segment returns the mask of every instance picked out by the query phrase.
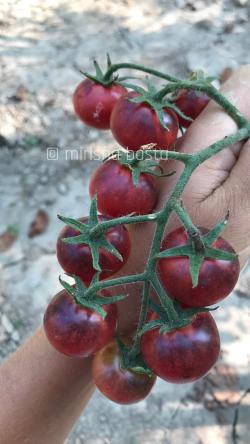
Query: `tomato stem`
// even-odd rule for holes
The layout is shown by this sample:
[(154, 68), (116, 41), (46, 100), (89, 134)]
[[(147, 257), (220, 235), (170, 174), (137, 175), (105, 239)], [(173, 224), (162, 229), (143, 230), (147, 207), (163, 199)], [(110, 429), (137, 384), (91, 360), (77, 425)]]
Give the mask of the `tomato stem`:
[(185, 81), (180, 80), (180, 81), (174, 83), (168, 84), (154, 95), (153, 100), (159, 101), (163, 99), (167, 94), (172, 93), (181, 89), (201, 91), (205, 92), (208, 96), (216, 102), (230, 115), (240, 128), (249, 125), (248, 121), (238, 109), (220, 92), (210, 83), (205, 81), (199, 81), (195, 80)]
[(178, 82), (179, 80), (178, 78), (172, 75), (167, 74), (154, 69), (149, 68), (139, 64), (129, 63), (120, 63), (118, 64), (112, 64), (106, 72), (104, 76), (104, 81), (109, 81), (114, 73), (115, 72), (121, 69), (134, 69), (138, 71), (141, 71), (145, 73), (150, 74), (163, 79), (173, 82)]

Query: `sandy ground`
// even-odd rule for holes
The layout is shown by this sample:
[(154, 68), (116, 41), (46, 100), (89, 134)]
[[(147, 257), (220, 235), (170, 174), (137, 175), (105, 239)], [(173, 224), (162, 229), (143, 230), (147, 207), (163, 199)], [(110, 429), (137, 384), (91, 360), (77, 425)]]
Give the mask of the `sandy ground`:
[[(122, 1), (58, 0), (6, 0), (0, 4), (0, 76), (0, 205), (1, 209), (0, 234), (10, 225), (18, 231), (17, 239), (7, 251), (0, 253), (0, 355), (3, 360), (40, 324), (46, 303), (59, 288), (58, 277), (60, 270), (55, 257), (55, 239), (61, 226), (56, 217), (57, 213), (81, 216), (88, 211), (89, 202), (87, 186), (91, 171), (96, 167), (97, 161), (86, 160), (72, 161), (66, 160), (65, 150), (71, 148), (91, 152), (110, 152), (114, 146), (110, 134), (88, 129), (73, 117), (71, 94), (81, 78), (78, 69), (90, 70), (95, 57), (103, 63), (107, 50), (115, 61), (132, 61), (141, 63), (180, 75), (187, 75), (192, 69), (203, 68), (210, 74), (220, 74), (225, 67), (235, 67), (249, 60), (250, 1), (200, 1), (126, 0)], [(222, 356), (216, 368), (203, 380), (193, 385), (173, 386), (159, 381), (147, 401), (131, 407), (115, 406), (96, 393), (68, 439), (66, 444), (176, 444), (190, 441), (194, 444), (248, 443), (249, 438), (250, 395), (246, 394), (250, 386), (249, 365), (250, 360), (249, 339), (250, 291), (249, 273), (246, 269), (236, 291), (215, 314), (222, 337)], [(49, 217), (49, 224), (43, 235), (28, 238), (29, 227), (38, 210), (45, 210)], [(58, 147), (58, 161), (56, 151), (51, 151), (48, 160), (47, 147)]]

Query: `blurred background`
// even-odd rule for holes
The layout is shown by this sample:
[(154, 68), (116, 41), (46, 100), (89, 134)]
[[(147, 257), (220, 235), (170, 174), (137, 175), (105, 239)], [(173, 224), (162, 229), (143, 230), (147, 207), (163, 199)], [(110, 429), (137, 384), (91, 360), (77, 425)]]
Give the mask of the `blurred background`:
[[(89, 206), (88, 187), (89, 176), (98, 163), (85, 157), (65, 160), (65, 149), (73, 149), (98, 153), (109, 152), (116, 147), (109, 133), (87, 128), (74, 116), (71, 99), (73, 91), (82, 78), (79, 69), (91, 72), (94, 57), (103, 65), (107, 51), (114, 62), (127, 61), (144, 64), (181, 76), (187, 76), (192, 70), (203, 69), (210, 75), (224, 75), (241, 64), (249, 62), (250, 42), (250, 2), (246, 0), (175, 0), (115, 0), (1, 0), (0, 5), (0, 272), (0, 355), (1, 361), (15, 350), (40, 323), (47, 301), (59, 290), (58, 275), (60, 271), (55, 254), (55, 241), (61, 226), (56, 217), (57, 213), (78, 217), (86, 214)], [(208, 376), (195, 384), (179, 386), (158, 382), (151, 396), (139, 404), (129, 407), (119, 407), (96, 393), (68, 439), (66, 444), (141, 444), (182, 443), (188, 441), (194, 444), (249, 443), (250, 387), (249, 365), (250, 361), (249, 337), (250, 295), (250, 273), (245, 269), (234, 293), (215, 314), (222, 337), (222, 352), (220, 361)]]

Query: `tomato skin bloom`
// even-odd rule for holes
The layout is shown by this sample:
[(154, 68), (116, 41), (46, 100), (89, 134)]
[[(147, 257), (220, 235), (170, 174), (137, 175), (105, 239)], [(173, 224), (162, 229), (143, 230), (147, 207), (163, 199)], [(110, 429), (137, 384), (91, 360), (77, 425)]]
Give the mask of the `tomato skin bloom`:
[[(174, 102), (177, 107), (188, 117), (195, 120), (202, 111), (207, 105), (210, 100), (209, 96), (205, 92), (201, 91), (198, 92), (194, 90), (180, 90)], [(179, 125), (187, 129), (191, 125), (192, 121), (187, 120), (178, 115)]]
[[(216, 324), (210, 313), (206, 312), (195, 315), (190, 325), (164, 334), (159, 334), (159, 328), (152, 329), (143, 335), (141, 343), (141, 348), (142, 354), (146, 363), (155, 374), (168, 382), (175, 383), (187, 383), (192, 382), (206, 375), (217, 360), (220, 352), (220, 338)], [(155, 313), (150, 320), (157, 319)]]
[(153, 149), (168, 149), (176, 140), (179, 128), (178, 119), (175, 113), (171, 110), (167, 108), (163, 108), (163, 119), (167, 128), (163, 128), (155, 111), (150, 105), (145, 102), (141, 103), (135, 103), (130, 101), (129, 99), (139, 96), (137, 92), (130, 92), (119, 99), (114, 107), (111, 115), (110, 126), (113, 136), (121, 146), (130, 150), (137, 151), (141, 146), (153, 143), (156, 144)]
[[(79, 232), (69, 226), (65, 226), (60, 233), (57, 242), (57, 257), (59, 263), (65, 272), (71, 275), (79, 276), (86, 285), (89, 285), (96, 271), (93, 267), (93, 262), (90, 247), (86, 244), (78, 244), (76, 245), (63, 243), (63, 239), (76, 236), (80, 234)], [(103, 279), (112, 275), (122, 268), (129, 256), (131, 247), (128, 231), (124, 225), (118, 225), (106, 231), (105, 237), (119, 252), (123, 258), (123, 262), (106, 250), (101, 248), (99, 256), (99, 263), (102, 269), (100, 275), (100, 279)], [(109, 219), (103, 216), (98, 216), (99, 221), (104, 221)], [(88, 218), (81, 218), (80, 221), (87, 224)]]
[(128, 167), (121, 165), (117, 160), (108, 160), (97, 168), (91, 178), (89, 189), (91, 198), (93, 198), (96, 193), (97, 195), (97, 205), (99, 212), (107, 216), (118, 217), (128, 215), (132, 213), (137, 215), (142, 214), (150, 214), (157, 202), (157, 190), (156, 179), (151, 174), (140, 173), (138, 185), (134, 185), (132, 179), (132, 172)]
[[(75, 357), (87, 357), (99, 351), (103, 346), (111, 341), (115, 334), (117, 323), (117, 308), (115, 304), (103, 305), (103, 309), (107, 312), (105, 319), (100, 316), (100, 314), (88, 308), (83, 307), (77, 304), (73, 298), (64, 289), (52, 299), (47, 308), (44, 317), (44, 329), (47, 337), (52, 346), (58, 351), (68, 356)], [(105, 294), (108, 295), (107, 291)]]
[(138, 373), (128, 369), (124, 370), (122, 369), (117, 345), (115, 341), (113, 341), (96, 354), (93, 361), (93, 368), (92, 366), (94, 381), (97, 387), (101, 392), (104, 395), (110, 400), (119, 404), (130, 404), (138, 402), (144, 399), (150, 392), (155, 382), (156, 378), (154, 375), (150, 376), (146, 374)]
[[(205, 258), (200, 268), (199, 275), (198, 285), (193, 288), (189, 267), (190, 263), (188, 257), (183, 256), (179, 257), (163, 258), (158, 261), (157, 270), (158, 275), (166, 291), (170, 297), (191, 307), (200, 307), (209, 306), (217, 303), (226, 297), (234, 288), (238, 279), (240, 270), (240, 266), (238, 258), (231, 260), (222, 260), (209, 258)], [(163, 250), (187, 244), (188, 236), (183, 226), (165, 235), (163, 240), (161, 249)], [(219, 249), (232, 253), (236, 253), (229, 243), (221, 237), (217, 237), (219, 238), (213, 243), (213, 247)], [(204, 228), (200, 228), (201, 233), (205, 234), (209, 231)]]
[(118, 99), (128, 91), (120, 85), (116, 84), (106, 87), (101, 84), (88, 79), (86, 79), (79, 84), (76, 89), (73, 96), (73, 104), (76, 115), (87, 125), (98, 129), (105, 130), (110, 128), (110, 117), (114, 106)]

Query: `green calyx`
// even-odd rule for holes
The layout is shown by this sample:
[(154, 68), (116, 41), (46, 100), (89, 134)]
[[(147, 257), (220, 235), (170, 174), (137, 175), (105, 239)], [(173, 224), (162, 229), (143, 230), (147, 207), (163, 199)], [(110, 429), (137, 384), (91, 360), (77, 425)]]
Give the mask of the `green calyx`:
[(145, 324), (140, 331), (139, 334), (141, 336), (152, 329), (159, 328), (160, 334), (168, 333), (177, 329), (183, 328), (191, 324), (194, 317), (196, 315), (199, 313), (213, 311), (217, 309), (217, 307), (213, 308), (202, 307), (196, 308), (191, 308), (183, 309), (177, 300), (173, 302), (174, 304), (175, 311), (178, 315), (176, 319), (172, 319), (162, 307), (158, 305), (150, 299), (149, 304), (150, 309), (151, 309), (157, 313), (157, 319), (152, 320)]
[(163, 168), (160, 166), (159, 161), (152, 160), (152, 156), (148, 155), (148, 158), (145, 159), (144, 153), (146, 149), (151, 149), (155, 144), (145, 145), (145, 150), (143, 149), (136, 151), (128, 151), (124, 149), (121, 149), (112, 153), (106, 160), (114, 159), (118, 161), (122, 165), (130, 169), (132, 176), (133, 185), (138, 186), (140, 174), (144, 173), (149, 174), (153, 176), (160, 177), (167, 177), (175, 174), (175, 171), (164, 175)]
[(123, 77), (119, 77), (119, 74), (114, 74), (112, 71), (109, 75), (109, 73), (113, 65), (112, 64), (109, 54), (107, 54), (107, 65), (106, 72), (103, 72), (100, 66), (96, 60), (93, 62), (95, 70), (95, 75), (90, 74), (84, 71), (79, 70), (83, 75), (96, 83), (98, 83), (106, 87), (109, 87), (115, 83), (121, 84), (122, 86), (122, 82), (126, 80), (132, 78), (136, 78), (134, 77), (129, 76)]
[(99, 262), (99, 251), (101, 248), (109, 252), (123, 262), (123, 258), (119, 252), (106, 238), (104, 233), (95, 230), (100, 224), (98, 220), (97, 207), (97, 200), (95, 195), (91, 203), (90, 211), (88, 221), (86, 224), (76, 219), (64, 217), (65, 216), (58, 215), (58, 218), (67, 225), (79, 232), (80, 233), (76, 236), (65, 238), (63, 240), (64, 243), (74, 245), (85, 244), (89, 246), (91, 251), (93, 261), (93, 265), (94, 269), (100, 272), (101, 268)]
[(189, 236), (189, 240), (186, 245), (167, 249), (161, 252), (156, 255), (157, 259), (186, 256), (189, 257), (190, 265), (190, 272), (193, 288), (198, 285), (200, 267), (206, 258), (217, 260), (226, 260), (231, 261), (237, 258), (236, 254), (212, 247), (212, 245), (221, 233), (223, 230), (228, 220), (229, 214), (227, 214), (225, 218), (217, 224), (206, 234), (202, 235), (198, 228), (190, 228), (186, 230)]
[(146, 374), (149, 376), (153, 376), (153, 372), (149, 369), (143, 359), (142, 355), (138, 352), (137, 354), (133, 353), (132, 347), (129, 347), (125, 345), (121, 338), (117, 335), (116, 337), (116, 341), (119, 349), (120, 361), (121, 369), (126, 370), (130, 370), (136, 373)]
[[(118, 295), (110, 297), (106, 296), (100, 296), (93, 293), (87, 292), (88, 287), (85, 286), (79, 276), (72, 275), (75, 281), (75, 286), (72, 286), (65, 281), (60, 277), (59, 278), (60, 283), (70, 296), (72, 296), (77, 304), (80, 306), (88, 308), (99, 313), (104, 320), (106, 316), (106, 311), (101, 307), (104, 305), (108, 305), (123, 300), (127, 295)], [(96, 273), (90, 285), (93, 285), (98, 282), (99, 277), (99, 273)]]

